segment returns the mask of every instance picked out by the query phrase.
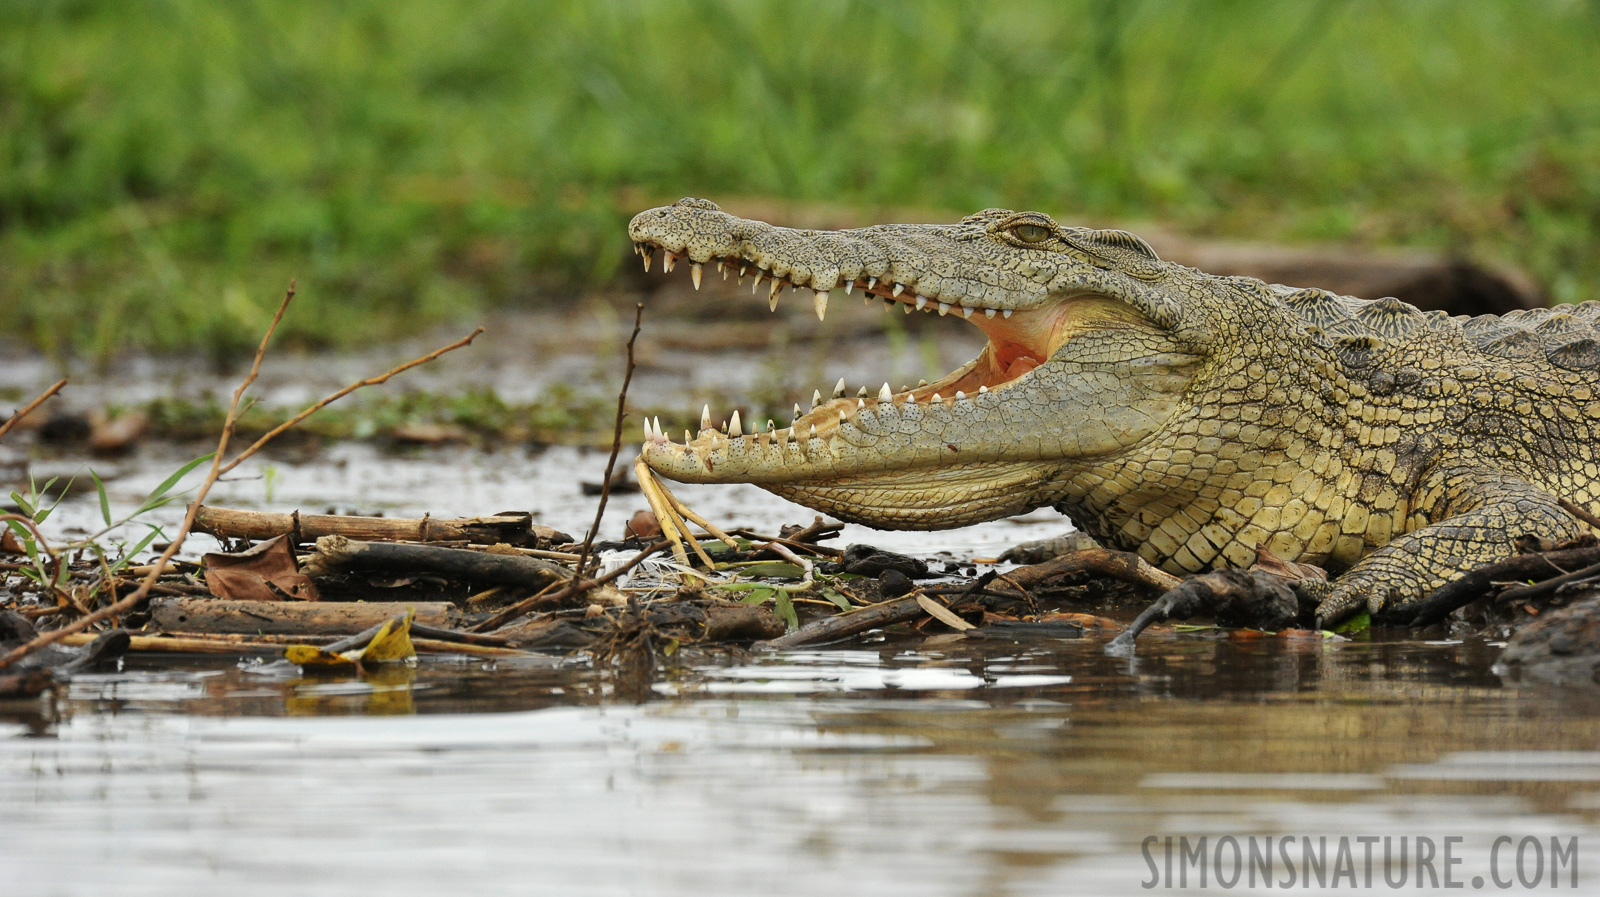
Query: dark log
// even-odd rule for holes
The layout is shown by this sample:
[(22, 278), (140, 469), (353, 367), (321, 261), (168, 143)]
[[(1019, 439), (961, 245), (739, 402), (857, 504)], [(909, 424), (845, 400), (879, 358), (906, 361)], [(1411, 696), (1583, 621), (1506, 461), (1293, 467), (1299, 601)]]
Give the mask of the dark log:
[(211, 598), (164, 598), (151, 601), (151, 620), (156, 627), (165, 632), (176, 632), (308, 635), (346, 635), (363, 630), (414, 607), (417, 621), (429, 627), (450, 628), (453, 606), (447, 603), (371, 602), (276, 602), (234, 601)]
[(753, 644), (753, 649), (784, 649), (841, 639), (873, 629), (908, 621), (927, 614), (917, 601), (915, 595), (882, 603), (855, 611), (822, 618), (776, 638)]
[(358, 541), (335, 535), (318, 538), (315, 552), (304, 561), (303, 570), (310, 575), (317, 576), (353, 571), (393, 573), (400, 571), (427, 573), (454, 580), (520, 586), (537, 589), (572, 578), (572, 571), (551, 561), (515, 554), (506, 554), (414, 544)]
[(1419, 627), (1439, 622), (1456, 610), (1487, 594), (1499, 582), (1547, 578), (1553, 574), (1561, 575), (1563, 570), (1572, 570), (1600, 563), (1600, 547), (1588, 547), (1514, 556), (1506, 560), (1482, 566), (1438, 588), (1413, 605), (1396, 612), (1384, 611), (1375, 616), (1375, 622), (1394, 623)]
[(571, 543), (571, 537), (552, 528), (532, 524), (530, 513), (505, 513), (485, 517), (442, 519), (427, 517), (415, 519), (257, 512), (202, 506), (196, 517), (195, 530), (223, 538), (262, 540), (285, 534), (290, 534), (296, 543), (308, 543), (324, 536), (339, 535), (358, 540), (399, 540), (419, 542), (460, 541), (477, 544), (505, 544), (532, 547)]

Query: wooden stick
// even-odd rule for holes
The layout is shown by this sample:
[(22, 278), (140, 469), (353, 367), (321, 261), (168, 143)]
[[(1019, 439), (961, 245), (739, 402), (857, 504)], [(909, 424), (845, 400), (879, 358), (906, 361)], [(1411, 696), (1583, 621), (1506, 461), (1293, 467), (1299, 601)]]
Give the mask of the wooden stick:
[(1563, 509), (1596, 530), (1600, 530), (1600, 518), (1588, 509), (1565, 498), (1561, 498), (1557, 500)]
[(391, 518), (263, 512), (202, 506), (196, 517), (196, 530), (221, 538), (243, 538), (257, 541), (288, 534), (298, 544), (311, 542), (323, 536), (338, 535), (365, 541), (462, 542), (475, 544), (518, 543), (534, 538), (550, 539), (556, 535), (555, 529), (533, 526), (528, 513), (466, 518)]
[(540, 588), (573, 578), (573, 573), (565, 567), (551, 561), (515, 554), (506, 554), (412, 543), (365, 542), (334, 535), (318, 538), (315, 552), (303, 561), (302, 570), (309, 576), (320, 576), (352, 570), (385, 571), (401, 570), (433, 574), (452, 579)]
[(67, 385), (68, 379), (61, 379), (50, 387), (43, 393), (14, 414), (0, 426), (0, 437), (2, 437), (37, 408)]
[[(154, 636), (132, 635), (130, 639), (129, 651), (198, 654), (234, 654), (245, 652), (281, 653), (287, 644), (314, 643), (317, 637), (301, 638), (290, 636), (247, 638), (231, 636)], [(529, 652), (504, 647), (479, 645), (412, 637), (412, 645), (421, 653), (460, 654), (486, 657), (529, 656)], [(63, 644), (81, 646), (91, 642), (98, 636), (88, 633), (71, 633), (57, 639)]]
[(1442, 620), (1456, 609), (1465, 606), (1493, 589), (1496, 582), (1523, 580), (1546, 574), (1551, 570), (1572, 569), (1600, 563), (1600, 547), (1562, 550), (1515, 556), (1505, 560), (1481, 566), (1441, 586), (1401, 613), (1380, 612), (1377, 616), (1385, 622), (1394, 622), (1416, 626), (1425, 626)]
[(163, 631), (238, 633), (273, 633), (289, 635), (345, 635), (380, 623), (412, 608), (425, 625), (445, 628), (450, 625), (453, 605), (447, 602), (315, 602), (238, 600), (215, 598), (182, 597), (153, 600), (150, 611), (153, 627)]
[(635, 369), (634, 347), (642, 325), (643, 303), (637, 303), (634, 325), (626, 346), (626, 362), (624, 378), (618, 395), (612, 446), (608, 457), (595, 516), (580, 549), (575, 574), (581, 578), (585, 573), (593, 542), (599, 528), (611, 491), (614, 466), (620, 450), (627, 392)]

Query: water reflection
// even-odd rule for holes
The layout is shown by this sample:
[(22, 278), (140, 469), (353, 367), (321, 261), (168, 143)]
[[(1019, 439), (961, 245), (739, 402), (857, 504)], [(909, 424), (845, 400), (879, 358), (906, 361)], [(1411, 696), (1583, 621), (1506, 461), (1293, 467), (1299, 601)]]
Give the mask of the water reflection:
[(1600, 810), (1600, 709), (1590, 694), (1504, 689), (1486, 672), (1489, 646), (1391, 641), (1336, 643), (1189, 637), (1152, 640), (1133, 661), (1107, 658), (1093, 639), (1002, 644), (948, 639), (754, 657), (726, 652), (688, 658), (656, 679), (551, 658), (518, 663), (446, 660), (359, 676), (307, 677), (285, 664), (200, 664), (79, 678), (52, 708), (17, 710), (0, 727), (0, 855), (9, 894), (81, 893), (116, 879), (119, 893), (330, 893), (352, 889), (447, 894), (473, 889), (566, 893), (911, 893), (922, 894), (1139, 893), (1151, 873), (1139, 849), (1146, 836), (1461, 836), (1459, 881), (1484, 872), (1494, 836), (1576, 837), (1588, 849)]

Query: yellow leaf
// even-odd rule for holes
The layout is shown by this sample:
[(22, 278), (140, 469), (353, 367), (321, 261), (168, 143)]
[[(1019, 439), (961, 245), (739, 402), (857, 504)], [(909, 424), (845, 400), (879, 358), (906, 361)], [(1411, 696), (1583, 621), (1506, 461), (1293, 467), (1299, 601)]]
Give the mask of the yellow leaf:
[(414, 608), (408, 608), (406, 615), (396, 626), (394, 620), (388, 621), (360, 653), (358, 657), (361, 662), (402, 662), (412, 660), (417, 656), (409, 635), (409, 630), (415, 615)]

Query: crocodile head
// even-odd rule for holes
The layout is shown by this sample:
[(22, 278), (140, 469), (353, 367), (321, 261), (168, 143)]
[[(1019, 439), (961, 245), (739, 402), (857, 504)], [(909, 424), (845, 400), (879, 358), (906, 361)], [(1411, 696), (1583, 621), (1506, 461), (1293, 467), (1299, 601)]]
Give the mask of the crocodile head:
[(989, 342), (977, 358), (937, 381), (906, 391), (832, 397), (782, 429), (745, 432), (735, 416), (724, 433), (707, 421), (687, 444), (673, 442), (648, 422), (643, 457), (653, 471), (679, 481), (705, 483), (747, 482), (843, 519), (885, 528), (942, 529), (1010, 515), (1062, 500), (1064, 485), (1083, 470), (1100, 469), (1162, 429), (1186, 404), (1186, 394), (1214, 348), (1217, 320), (1210, 304), (1180, 301), (1210, 277), (1160, 261), (1147, 244), (1127, 232), (1063, 226), (1042, 213), (987, 209), (952, 225), (890, 225), (835, 231), (789, 229), (729, 215), (707, 200), (688, 199), (636, 215), (628, 231), (646, 266), (661, 256), (666, 270), (686, 261), (698, 286), (703, 264), (727, 265), (767, 286), (774, 308), (781, 286), (811, 290), (819, 317), (840, 288), (929, 313), (960, 317), (985, 332)]

